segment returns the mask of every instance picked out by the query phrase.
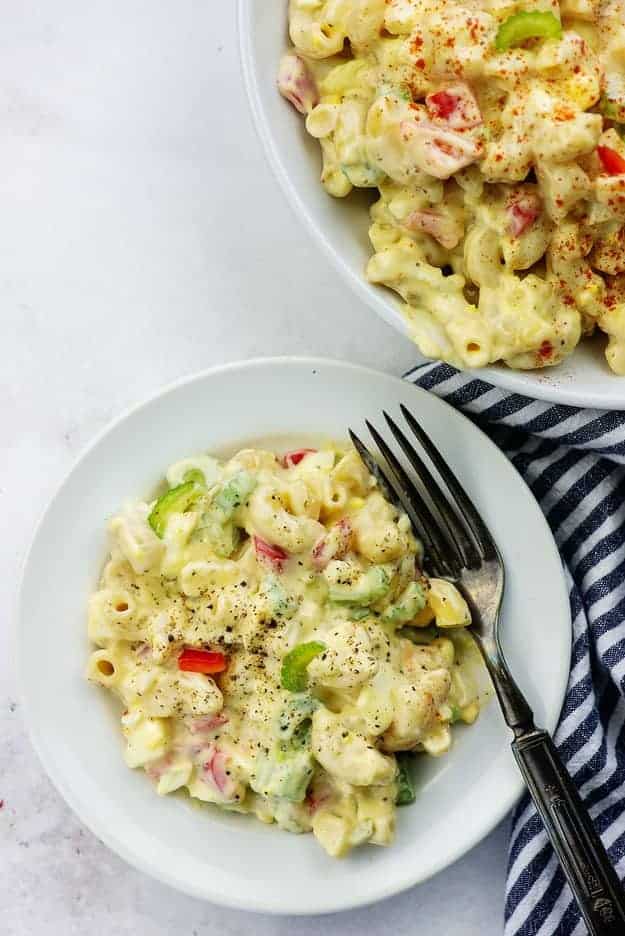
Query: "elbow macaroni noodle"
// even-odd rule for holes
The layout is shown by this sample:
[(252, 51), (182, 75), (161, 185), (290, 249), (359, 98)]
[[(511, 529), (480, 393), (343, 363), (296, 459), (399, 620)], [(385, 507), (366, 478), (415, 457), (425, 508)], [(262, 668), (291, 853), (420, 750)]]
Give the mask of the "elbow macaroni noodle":
[[(366, 268), (367, 279), (399, 293), (414, 341), (427, 357), (444, 359), (456, 367), (480, 367), (500, 360), (515, 368), (538, 368), (559, 363), (596, 327), (608, 335), (606, 358), (614, 372), (625, 375), (625, 142), (625, 3), (621, 0), (523, 0), (508, 5), (479, 0), (290, 0), (289, 23), (293, 49), (281, 61), (278, 83), (281, 92), (305, 115), (307, 132), (319, 140), (323, 157), (322, 184), (331, 195), (344, 198), (354, 187), (378, 190), (371, 212), (370, 238), (374, 252)], [(560, 37), (533, 38), (500, 48), (499, 29), (511, 16), (523, 12), (548, 11)]]
[[(168, 470), (166, 492), (155, 501), (128, 506), (109, 523), (111, 549), (99, 587), (89, 601), (88, 634), (95, 647), (86, 666), (88, 679), (113, 693), (123, 705), (121, 723), (127, 766), (144, 769), (161, 795), (184, 789), (195, 799), (248, 814), (292, 832), (312, 831), (329, 854), (339, 856), (361, 843), (389, 844), (393, 837), (399, 781), (397, 754), (420, 751), (439, 756), (450, 748), (452, 722), (476, 720), (480, 688), (473, 672), (479, 655), (465, 628), (470, 624), (469, 608), (453, 584), (426, 576), (421, 567), (422, 552), (407, 518), (386, 501), (354, 449), (331, 446), (279, 456), (248, 448), (222, 464), (206, 456), (184, 460)], [(295, 661), (313, 647), (302, 665)], [(185, 661), (200, 658), (199, 669)]]

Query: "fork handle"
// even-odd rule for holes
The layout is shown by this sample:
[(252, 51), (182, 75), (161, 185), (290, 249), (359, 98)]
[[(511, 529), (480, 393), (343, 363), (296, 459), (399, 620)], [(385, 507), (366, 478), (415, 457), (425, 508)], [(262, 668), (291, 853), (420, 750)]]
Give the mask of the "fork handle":
[(538, 810), (571, 889), (577, 901), (591, 936), (623, 936), (625, 932), (625, 892), (575, 786), (562, 761), (553, 741), (546, 731), (532, 727), (526, 730), (520, 730), (512, 744), (514, 754), (531, 796)]

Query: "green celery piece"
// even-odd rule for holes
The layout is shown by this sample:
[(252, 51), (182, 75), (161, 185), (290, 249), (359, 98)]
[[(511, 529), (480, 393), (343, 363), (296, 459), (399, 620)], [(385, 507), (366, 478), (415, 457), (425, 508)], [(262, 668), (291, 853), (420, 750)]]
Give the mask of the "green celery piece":
[(325, 644), (318, 641), (310, 641), (296, 646), (283, 659), (281, 670), (281, 686), (288, 691), (298, 693), (306, 691), (307, 683), (307, 667), (313, 659), (319, 655), (326, 649)]
[(397, 753), (396, 757), (398, 768), (398, 788), (395, 802), (397, 806), (402, 806), (412, 804), (416, 798), (416, 789), (412, 769), (414, 759), (413, 755), (406, 753)]
[(457, 705), (453, 704), (451, 706), (451, 716), (450, 723), (453, 724), (460, 720), (462, 716), (461, 715), (461, 710)]
[(244, 503), (256, 486), (256, 481), (247, 471), (241, 471), (224, 483), (214, 496), (211, 502), (203, 513), (193, 537), (196, 542), (208, 542), (218, 555), (227, 558), (234, 552), (240, 541), (240, 532), (234, 523), (232, 518), (237, 508)]
[(385, 569), (380, 566), (372, 566), (369, 570), (361, 575), (356, 583), (348, 585), (344, 584), (331, 585), (329, 589), (329, 599), (335, 602), (362, 605), (369, 605), (373, 604), (385, 596), (390, 588), (390, 578)]
[(213, 538), (212, 543), (216, 554), (224, 558), (229, 558), (238, 546), (241, 540), (241, 531), (233, 522), (228, 522), (219, 529), (215, 531), (216, 535)]
[(223, 514), (225, 519), (230, 519), (236, 509), (245, 502), (256, 486), (257, 482), (247, 471), (241, 471), (236, 474), (226, 482), (213, 499), (213, 505), (219, 509)]
[(618, 113), (617, 107), (615, 102), (610, 100), (604, 93), (599, 101), (599, 109), (602, 115), (603, 115), (609, 119), (615, 120)]
[(312, 720), (309, 718), (301, 722), (299, 726), (293, 731), (290, 750), (299, 750), (310, 749), (312, 728)]
[(551, 11), (521, 11), (510, 16), (501, 24), (495, 38), (495, 46), (498, 51), (504, 51), (530, 38), (560, 38), (562, 34), (562, 24)]
[(277, 733), (281, 743), (289, 741), (296, 736), (303, 725), (310, 724), (310, 718), (320, 703), (309, 693), (298, 693), (291, 696), (280, 713), (277, 722)]
[(417, 644), (429, 644), (440, 635), (438, 630), (435, 626), (421, 627), (413, 627), (407, 626), (401, 629), (401, 636), (406, 638)]
[(173, 513), (183, 513), (196, 503), (198, 499), (206, 493), (206, 489), (191, 479), (171, 489), (158, 499), (148, 518), (148, 522), (158, 537), (163, 538), (168, 518)]
[(401, 100), (407, 101), (411, 101), (412, 97), (410, 92), (407, 88), (387, 83), (383, 83), (376, 91), (376, 97), (395, 97)]
[(288, 620), (296, 613), (298, 606), (297, 600), (294, 595), (288, 593), (276, 576), (272, 575), (267, 577), (266, 582), (266, 593), (272, 605), (272, 613), (277, 617), (281, 617)]
[(239, 544), (241, 535), (238, 527), (230, 520), (222, 520), (220, 513), (210, 507), (202, 514), (192, 537), (193, 542), (208, 543), (217, 555), (226, 558), (232, 554)]
[(200, 469), (194, 468), (187, 471), (184, 476), (184, 482), (194, 482), (201, 485), (205, 486), (206, 482), (205, 475)]
[(360, 188), (364, 188), (377, 187), (381, 181), (385, 178), (385, 173), (369, 163), (363, 163), (361, 164), (341, 164), (341, 170), (351, 184)]
[(302, 802), (306, 795), (307, 788), (312, 777), (314, 765), (311, 749), (311, 716), (318, 704), (309, 694), (301, 694), (291, 698), (281, 713), (278, 721), (279, 739), (270, 752), (265, 752), (258, 757), (253, 777), (250, 784), (253, 789), (262, 795), (280, 797), (292, 802)]
[(625, 138), (625, 124), (622, 120), (622, 115), (625, 116), (625, 104), (614, 101), (608, 98), (606, 94), (603, 94), (599, 103), (599, 112), (608, 119), (613, 121), (615, 125), (614, 128), (621, 138)]
[(284, 751), (278, 747), (270, 754), (260, 756), (255, 767), (255, 774), (250, 781), (251, 788), (256, 792), (264, 796), (271, 796), (280, 797), (291, 802), (302, 802), (305, 798), (307, 789), (314, 771), (314, 763), (310, 749), (300, 748)]
[(383, 612), (383, 620), (389, 623), (398, 624), (406, 624), (413, 620), (420, 611), (422, 611), (426, 604), (426, 597), (423, 587), (417, 582), (411, 582), (404, 591), (400, 597), (398, 602), (392, 605)]

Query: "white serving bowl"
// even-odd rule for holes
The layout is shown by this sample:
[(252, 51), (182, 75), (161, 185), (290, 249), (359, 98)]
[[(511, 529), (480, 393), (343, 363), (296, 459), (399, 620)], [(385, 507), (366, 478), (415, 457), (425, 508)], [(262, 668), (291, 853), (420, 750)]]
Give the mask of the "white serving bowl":
[(275, 913), (310, 913), (340, 910), (387, 897), (446, 867), (487, 834), (512, 806), (523, 788), (509, 748), (510, 737), (493, 700), (473, 727), (456, 731), (453, 751), (443, 758), (420, 758), (418, 800), (399, 812), (397, 842), (390, 848), (363, 847), (341, 862), (329, 858), (310, 835), (295, 836), (246, 817), (194, 806), (186, 796), (158, 797), (144, 772), (128, 770), (123, 761), (118, 706), (109, 694), (85, 681), (84, 673), (89, 647), (86, 632), (86, 599), (96, 585), (106, 554), (106, 521), (126, 499), (148, 496), (171, 463), (191, 453), (229, 449), (275, 435), (292, 443), (314, 436), (345, 438), (348, 425), (362, 431), (365, 417), (375, 418), (383, 407), (396, 414), (400, 401), (411, 407), (453, 462), (501, 546), (508, 572), (503, 640), (513, 670), (535, 709), (539, 722), (554, 729), (566, 686), (570, 648), (569, 608), (559, 556), (539, 507), (510, 463), (477, 428), (439, 399), (399, 379), (338, 362), (309, 359), (257, 360), (213, 370), (173, 385), (117, 420), (88, 447), (56, 494), (39, 525), (22, 574), (17, 623), (18, 672), (25, 714), (35, 747), (53, 782), (84, 823), (125, 860), (182, 891), (230, 906)]
[[(335, 199), (326, 194), (320, 183), (321, 156), (318, 142), (306, 133), (302, 117), (278, 93), (275, 80), (280, 57), (288, 46), (287, 25), (287, 0), (239, 0), (239, 27), (243, 69), (255, 123), (272, 167), (288, 199), (334, 266), (365, 304), (401, 333), (408, 334), (398, 299), (391, 290), (369, 284), (363, 273), (372, 252), (367, 233), (369, 222), (367, 209), (373, 196), (362, 189), (343, 199)], [(514, 371), (502, 365), (482, 369), (477, 375), (499, 386), (524, 395), (565, 404), (612, 409), (625, 408), (625, 378), (618, 378), (610, 370), (604, 358), (605, 335), (582, 342), (569, 359), (558, 367), (535, 371)], [(415, 362), (424, 360), (415, 346)], [(320, 310), (321, 319), (327, 310)]]

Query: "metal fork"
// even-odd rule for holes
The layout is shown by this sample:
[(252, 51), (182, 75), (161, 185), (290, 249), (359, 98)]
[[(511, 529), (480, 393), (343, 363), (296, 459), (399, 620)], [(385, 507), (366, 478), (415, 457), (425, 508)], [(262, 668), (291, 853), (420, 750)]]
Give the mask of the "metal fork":
[(351, 439), (369, 471), (375, 476), (385, 498), (409, 515), (415, 533), (424, 545), (426, 570), (435, 577), (443, 577), (457, 586), (469, 604), (473, 621), (472, 630), (487, 666), (505, 721), (513, 731), (512, 751), (582, 913), (591, 936), (625, 936), (625, 893), (588, 813), (547, 731), (535, 727), (531, 708), (510, 673), (499, 641), (499, 624), (505, 577), (503, 560), (493, 538), (478, 511), (438, 449), (408, 409), (401, 404), (402, 414), (410, 431), (442, 481), (446, 494), (406, 435), (385, 411), (383, 417), (413, 470), (412, 477), (370, 421), (365, 422), (387, 466), (388, 476), (359, 438), (350, 430)]

